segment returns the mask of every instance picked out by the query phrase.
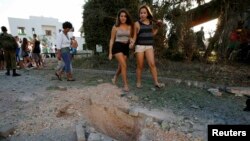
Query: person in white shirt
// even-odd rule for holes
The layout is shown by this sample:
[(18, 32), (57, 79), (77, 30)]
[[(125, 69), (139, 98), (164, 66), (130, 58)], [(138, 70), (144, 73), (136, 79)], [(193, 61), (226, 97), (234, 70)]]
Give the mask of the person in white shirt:
[[(62, 32), (60, 32), (57, 38), (57, 43), (56, 45), (58, 50), (57, 55), (58, 60), (62, 59), (65, 65), (64, 68), (65, 73), (66, 71), (67, 77), (67, 81), (75, 81), (74, 77), (73, 79), (71, 64), (72, 66), (70, 50), (71, 41), (69, 36), (68, 33), (72, 28), (73, 27), (71, 23), (67, 21), (62, 24), (63, 28)], [(59, 78), (57, 79), (61, 80), (61, 72), (56, 72), (55, 75)]]

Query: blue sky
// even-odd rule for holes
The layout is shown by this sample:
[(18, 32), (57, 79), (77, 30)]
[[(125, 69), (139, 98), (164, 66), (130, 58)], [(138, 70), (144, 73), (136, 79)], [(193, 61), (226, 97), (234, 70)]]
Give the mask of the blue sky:
[[(72, 22), (72, 23), (76, 30), (79, 30), (82, 24), (82, 13), (83, 11), (82, 7), (84, 3), (85, 0), (0, 0), (0, 26), (4, 26), (9, 27), (8, 18), (9, 17), (17, 18), (21, 18), (28, 19), (30, 15), (31, 16), (40, 16), (47, 17), (56, 18), (61, 22), (68, 21)], [(79, 33), (74, 33), (77, 34)]]

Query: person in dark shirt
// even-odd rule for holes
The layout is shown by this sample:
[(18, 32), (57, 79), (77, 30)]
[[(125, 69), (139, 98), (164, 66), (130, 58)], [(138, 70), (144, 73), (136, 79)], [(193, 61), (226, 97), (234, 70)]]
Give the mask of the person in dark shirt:
[(42, 58), (40, 52), (41, 54), (40, 42), (37, 38), (37, 35), (35, 34), (33, 34), (33, 38), (32, 45), (33, 43), (32, 49), (33, 47), (32, 52), (32, 56), (36, 64), (37, 69), (38, 68), (41, 68), (42, 64)]
[(205, 28), (203, 27), (201, 27), (200, 31), (199, 31), (196, 33), (197, 45), (199, 49), (200, 50), (205, 51), (206, 49), (206, 47), (204, 43), (205, 38), (203, 29)]

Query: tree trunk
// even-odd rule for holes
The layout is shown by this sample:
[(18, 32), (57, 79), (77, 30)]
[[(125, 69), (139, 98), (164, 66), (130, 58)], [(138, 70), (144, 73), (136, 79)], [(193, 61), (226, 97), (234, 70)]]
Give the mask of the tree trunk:
[(218, 43), (221, 35), (223, 31), (225, 23), (226, 23), (225, 13), (226, 12), (222, 11), (219, 18), (218, 19), (217, 29), (216, 30), (214, 35), (211, 39), (209, 43), (208, 47), (203, 57), (204, 61), (208, 61), (208, 57), (209, 57), (214, 48), (216, 43)]

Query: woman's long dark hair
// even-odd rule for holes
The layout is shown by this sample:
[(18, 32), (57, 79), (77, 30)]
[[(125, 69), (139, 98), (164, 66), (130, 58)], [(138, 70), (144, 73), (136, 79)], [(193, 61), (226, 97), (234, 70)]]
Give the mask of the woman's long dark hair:
[(27, 38), (23, 38), (22, 44), (21, 47), (23, 51), (26, 51), (26, 47), (28, 46), (28, 42)]
[(119, 11), (117, 15), (115, 26), (117, 27), (120, 26), (121, 22), (120, 21), (120, 17), (121, 13), (125, 13), (126, 15), (127, 21), (126, 19), (126, 24), (130, 25), (134, 24), (133, 23), (132, 19), (129, 13), (126, 9), (123, 9), (119, 10)]

